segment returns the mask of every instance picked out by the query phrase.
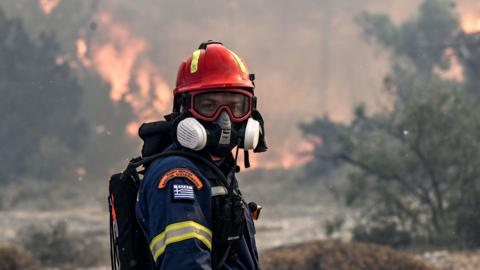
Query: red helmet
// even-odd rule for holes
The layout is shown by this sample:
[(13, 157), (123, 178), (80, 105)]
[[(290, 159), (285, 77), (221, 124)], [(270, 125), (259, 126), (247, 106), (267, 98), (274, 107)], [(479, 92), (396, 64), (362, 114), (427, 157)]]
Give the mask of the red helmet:
[(174, 95), (208, 89), (231, 88), (239, 88), (253, 91), (254, 85), (252, 81), (246, 65), (241, 58), (234, 53), (223, 46), (221, 42), (208, 41), (200, 45), (198, 50), (194, 51), (192, 55), (182, 62), (177, 73), (176, 87), (174, 90)]
[[(216, 119), (222, 110), (230, 114), (231, 118), (234, 122), (240, 122), (245, 120), (250, 116), (253, 109), (255, 109), (256, 101), (253, 93), (254, 85), (254, 75), (248, 72), (246, 64), (233, 52), (224, 47), (220, 42), (209, 41), (201, 44), (198, 50), (194, 51), (192, 55), (182, 62), (178, 71), (176, 85), (174, 92), (175, 99), (174, 104), (174, 110), (178, 111), (182, 102), (195, 117), (203, 120), (210, 121)], [(215, 105), (209, 104), (209, 108), (205, 109), (205, 100), (212, 100), (216, 101)], [(230, 106), (235, 103), (234, 107)]]

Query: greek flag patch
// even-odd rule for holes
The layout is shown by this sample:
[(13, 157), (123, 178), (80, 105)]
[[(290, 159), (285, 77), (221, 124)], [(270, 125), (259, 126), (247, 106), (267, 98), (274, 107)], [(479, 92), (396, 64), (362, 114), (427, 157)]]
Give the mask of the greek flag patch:
[(174, 184), (173, 187), (172, 192), (173, 190), (173, 199), (182, 200), (194, 200), (195, 198), (194, 191), (194, 187), (190, 185), (178, 185)]

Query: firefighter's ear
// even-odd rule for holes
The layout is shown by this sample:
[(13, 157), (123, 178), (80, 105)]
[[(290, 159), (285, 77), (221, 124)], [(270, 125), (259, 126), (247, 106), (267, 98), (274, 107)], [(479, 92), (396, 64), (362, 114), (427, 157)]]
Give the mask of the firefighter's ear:
[(258, 141), (258, 143), (254, 150), (255, 153), (267, 152), (268, 148), (266, 141), (265, 129), (264, 125), (264, 121), (262, 116), (259, 111), (255, 110), (253, 110), (252, 113), (252, 118), (260, 123), (260, 135)]

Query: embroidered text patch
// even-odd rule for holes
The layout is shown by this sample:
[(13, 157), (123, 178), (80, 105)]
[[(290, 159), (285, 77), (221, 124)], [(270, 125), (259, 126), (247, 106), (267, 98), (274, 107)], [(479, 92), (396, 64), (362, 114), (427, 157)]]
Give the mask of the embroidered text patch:
[(185, 168), (176, 168), (169, 171), (160, 179), (160, 184), (159, 182), (158, 188), (161, 189), (166, 187), (168, 182), (169, 181), (175, 178), (183, 178), (193, 183), (197, 189), (201, 189), (203, 186), (203, 184), (200, 178), (194, 173), (190, 170)]

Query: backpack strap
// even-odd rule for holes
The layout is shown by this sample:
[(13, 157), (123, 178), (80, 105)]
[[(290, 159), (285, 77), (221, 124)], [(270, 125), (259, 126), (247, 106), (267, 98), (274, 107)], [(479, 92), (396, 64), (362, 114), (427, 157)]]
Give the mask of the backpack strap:
[(189, 159), (195, 163), (199, 163), (203, 165), (202, 167), (205, 167), (215, 174), (216, 178), (222, 182), (218, 183), (228, 188), (228, 181), (223, 173), (214, 163), (210, 161), (198, 154), (191, 152), (175, 150), (171, 151), (165, 151), (148, 157), (132, 159), (129, 164), (127, 168), (134, 169), (138, 168), (140, 166), (150, 163), (155, 160), (159, 158), (170, 156), (180, 156), (185, 157)]

